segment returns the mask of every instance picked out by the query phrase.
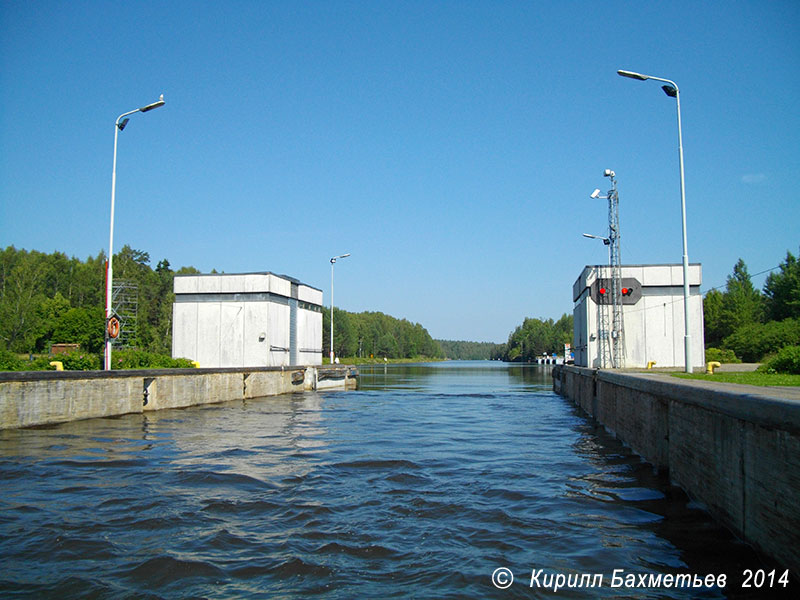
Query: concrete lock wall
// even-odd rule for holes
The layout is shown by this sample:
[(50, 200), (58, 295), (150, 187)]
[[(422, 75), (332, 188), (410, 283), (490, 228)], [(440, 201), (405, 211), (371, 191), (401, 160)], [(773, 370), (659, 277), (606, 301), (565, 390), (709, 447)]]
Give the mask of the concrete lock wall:
[(739, 536), (796, 573), (800, 572), (800, 419), (800, 402), (769, 395), (776, 393), (751, 387), (678, 380), (666, 375), (623, 373), (557, 365), (553, 371), (555, 391), (572, 400), (654, 466), (667, 471), (672, 481), (705, 505), (715, 518)]
[(104, 372), (34, 372), (0, 373), (0, 429), (25, 427), (157, 410), (256, 398), (314, 390), (355, 389), (358, 373), (354, 367), (338, 365), (331, 367), (304, 367), (244, 369), (169, 369)]

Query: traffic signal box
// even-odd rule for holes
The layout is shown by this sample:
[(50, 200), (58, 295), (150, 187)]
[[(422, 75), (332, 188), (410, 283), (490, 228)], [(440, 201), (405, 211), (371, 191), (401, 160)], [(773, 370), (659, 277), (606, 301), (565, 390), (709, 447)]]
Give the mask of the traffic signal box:
[[(642, 287), (640, 282), (635, 278), (622, 278), (620, 293), (621, 301), (623, 305), (634, 305), (639, 301), (642, 295)], [(591, 286), (591, 296), (596, 304), (609, 305), (613, 304), (612, 295), (612, 279), (596, 279)]]

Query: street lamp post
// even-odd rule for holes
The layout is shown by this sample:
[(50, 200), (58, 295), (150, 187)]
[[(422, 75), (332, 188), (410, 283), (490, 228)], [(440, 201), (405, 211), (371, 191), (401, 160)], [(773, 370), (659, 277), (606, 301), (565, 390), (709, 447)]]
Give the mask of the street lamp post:
[(349, 257), (349, 253), (340, 255), (330, 258), (331, 268), (331, 295), (330, 328), (330, 364), (334, 363), (334, 309), (334, 265), (338, 259)]
[(677, 112), (678, 134), (681, 204), (683, 253), (682, 257), (683, 267), (684, 309), (684, 320), (685, 334), (684, 338), (685, 354), (685, 372), (690, 373), (692, 372), (689, 306), (690, 289), (688, 275), (688, 253), (686, 219), (684, 167), (679, 89), (674, 81), (667, 79), (619, 69), (617, 73), (621, 76), (642, 81), (650, 79), (667, 83), (662, 88), (667, 95), (676, 99)]
[(106, 317), (104, 370), (111, 370), (112, 337), (110, 333), (110, 322), (113, 316), (112, 305), (113, 275), (113, 244), (115, 201), (116, 171), (118, 132), (123, 130), (129, 121), (128, 116), (138, 112), (144, 113), (164, 105), (163, 93), (158, 101), (140, 108), (124, 113), (117, 118), (115, 122), (114, 150), (113, 161), (110, 218), (109, 250), (106, 283)]

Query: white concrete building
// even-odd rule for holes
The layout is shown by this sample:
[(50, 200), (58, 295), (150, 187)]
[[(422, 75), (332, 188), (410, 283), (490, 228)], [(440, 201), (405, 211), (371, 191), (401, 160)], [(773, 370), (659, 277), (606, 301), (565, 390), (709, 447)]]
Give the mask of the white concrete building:
[[(684, 367), (684, 298), (682, 265), (678, 264), (660, 265), (625, 265), (621, 267), (622, 286), (627, 292), (623, 297), (622, 318), (624, 329), (622, 346), (624, 355), (622, 363), (623, 367), (645, 367), (652, 361), (655, 367)], [(601, 331), (602, 311), (607, 311), (607, 322), (612, 323), (610, 295), (611, 270), (609, 266), (585, 266), (573, 287), (574, 313), (574, 345), (575, 365), (599, 368), (612, 366), (603, 363), (602, 342), (612, 332)], [(702, 279), (700, 264), (689, 264), (691, 358), (693, 367), (704, 367), (704, 334), (702, 297), (700, 290)]]
[(201, 367), (247, 367), (303, 365), (320, 365), (322, 361), (322, 291), (288, 277), (266, 272), (262, 273), (193, 275), (175, 276), (174, 281), (173, 330), (172, 355), (197, 361)]

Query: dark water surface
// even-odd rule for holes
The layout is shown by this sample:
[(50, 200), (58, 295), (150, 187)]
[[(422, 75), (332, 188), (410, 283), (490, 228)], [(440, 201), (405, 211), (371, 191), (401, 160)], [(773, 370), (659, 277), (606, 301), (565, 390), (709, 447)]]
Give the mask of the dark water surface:
[[(0, 598), (418, 598), (755, 598), (784, 596), (779, 589), (742, 590), (742, 571), (773, 568), (690, 503), (684, 494), (551, 390), (550, 368), (485, 362), (363, 368), (359, 392), (313, 393), (85, 421), (42, 428), (0, 431)], [(726, 589), (610, 588), (614, 569), (627, 573), (728, 575)], [(530, 586), (533, 569), (554, 575), (604, 574), (601, 588), (549, 590)], [(516, 577), (508, 590), (494, 587), (492, 573), (504, 566)]]

